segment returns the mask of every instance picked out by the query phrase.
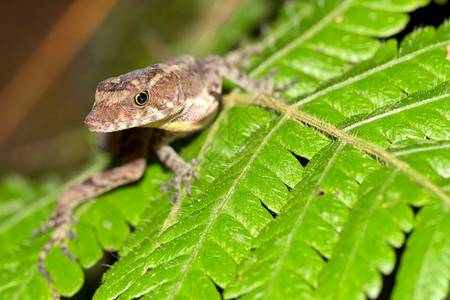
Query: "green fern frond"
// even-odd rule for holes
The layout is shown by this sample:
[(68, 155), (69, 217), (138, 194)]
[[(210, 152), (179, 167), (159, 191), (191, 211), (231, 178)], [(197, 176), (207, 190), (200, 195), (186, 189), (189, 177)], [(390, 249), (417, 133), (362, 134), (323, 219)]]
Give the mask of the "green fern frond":
[(450, 215), (448, 205), (441, 203), (437, 203), (423, 208), (419, 212), (416, 219), (414, 232), (411, 235), (406, 245), (406, 249), (401, 261), (400, 269), (396, 280), (396, 284), (393, 292), (392, 299), (444, 299), (448, 293), (448, 283), (450, 279), (450, 245), (448, 235), (448, 228), (450, 228)]
[(267, 33), (265, 41), (268, 45), (257, 61), (259, 65), (253, 70), (252, 75), (258, 75), (266, 73), (276, 66), (281, 71), (277, 77), (281, 82), (288, 82), (295, 77), (301, 77), (301, 82), (293, 89), (288, 91), (289, 97), (295, 97), (312, 92), (323, 82), (340, 75), (354, 63), (372, 57), (381, 44), (375, 37), (385, 37), (395, 34), (404, 28), (408, 21), (408, 16), (404, 12), (413, 10), (430, 2), (426, 1), (359, 1), (349, 0), (343, 1), (333, 0), (324, 2), (316, 1), (292, 1), (288, 3), (271, 30)]

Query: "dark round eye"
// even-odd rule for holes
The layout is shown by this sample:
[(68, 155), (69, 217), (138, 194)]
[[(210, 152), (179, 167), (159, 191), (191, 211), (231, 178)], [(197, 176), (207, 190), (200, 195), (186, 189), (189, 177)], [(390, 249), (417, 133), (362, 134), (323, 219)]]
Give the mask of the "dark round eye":
[(134, 99), (136, 104), (140, 106), (145, 105), (147, 102), (149, 98), (149, 95), (147, 91), (144, 91), (140, 93), (136, 95), (135, 95)]

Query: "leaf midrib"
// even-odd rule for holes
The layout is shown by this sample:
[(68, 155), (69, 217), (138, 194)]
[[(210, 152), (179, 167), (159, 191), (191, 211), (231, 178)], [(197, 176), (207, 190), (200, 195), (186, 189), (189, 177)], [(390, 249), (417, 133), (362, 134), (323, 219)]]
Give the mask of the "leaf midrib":
[[(365, 152), (394, 166), (399, 169), (409, 178), (416, 183), (422, 188), (432, 192), (445, 202), (450, 205), (450, 198), (435, 184), (428, 178), (422, 174), (416, 171), (404, 162), (395, 157), (384, 149), (379, 147), (356, 136), (346, 133), (332, 125), (321, 120), (300, 110), (294, 105), (289, 106), (281, 101), (267, 97), (261, 97), (255, 98), (243, 95), (232, 94), (223, 98), (225, 102), (254, 104), (258, 105), (260, 101), (265, 108), (272, 109), (283, 114), (283, 117), (279, 120), (279, 124), (284, 124), (288, 119), (292, 119), (302, 125), (307, 125), (319, 130), (319, 131), (345, 142), (351, 145), (360, 151)], [(275, 126), (269, 133), (270, 135), (279, 126)], [(227, 100), (228, 97), (232, 99)]]
[[(171, 225), (175, 224), (178, 219), (178, 213), (181, 207), (183, 201), (181, 200), (185, 199), (186, 193), (185, 189), (181, 189), (180, 200), (175, 202), (167, 217), (156, 236), (156, 242), (153, 246), (151, 250), (145, 257), (148, 257), (154, 250), (160, 246), (158, 239)], [(215, 133), (218, 129), (219, 124), (229, 110), (229, 108), (224, 108), (211, 126), (211, 130), (207, 136), (205, 141), (202, 146), (197, 157), (198, 160), (201, 161), (206, 152), (207, 148), (212, 141)], [(127, 287), (123, 289), (122, 293), (128, 289), (134, 281), (130, 281)], [(129, 272), (121, 276), (117, 281), (122, 279), (127, 276)], [(112, 285), (105, 288), (106, 292), (107, 291), (114, 286)], [(133, 271), (139, 267), (139, 266), (131, 270)]]
[(443, 213), (438, 214), (438, 216), (435, 220), (435, 225), (433, 229), (433, 232), (429, 236), (428, 243), (424, 243), (426, 244), (426, 251), (424, 251), (422, 257), (424, 259), (420, 260), (422, 261), (419, 272), (416, 273), (417, 276), (412, 291), (413, 291), (412, 295), (414, 295), (415, 291), (418, 287), (420, 282), (422, 282), (424, 277), (419, 275), (423, 274), (422, 270), (424, 269), (428, 256), (432, 254), (430, 250), (432, 242), (431, 244), (430, 240), (432, 241), (435, 234), (436, 234), (438, 227), (438, 223), (441, 223), (443, 218), (445, 214), (445, 212), (441, 212)]
[(187, 261), (182, 271), (178, 281), (173, 290), (171, 294), (169, 294), (168, 299), (174, 299), (175, 295), (179, 290), (194, 260), (197, 256), (199, 251), (202, 246), (207, 234), (210, 230), (217, 219), (219, 213), (226, 204), (229, 199), (235, 190), (238, 184), (250, 168), (250, 167), (257, 157), (263, 146), (265, 146), (272, 135), (282, 124), (280, 121), (279, 123), (275, 125), (270, 132), (266, 135), (252, 155), (244, 168), (237, 178), (234, 181), (226, 195), (225, 195), (212, 212), (211, 216), (207, 225), (199, 240), (197, 246), (192, 254)]

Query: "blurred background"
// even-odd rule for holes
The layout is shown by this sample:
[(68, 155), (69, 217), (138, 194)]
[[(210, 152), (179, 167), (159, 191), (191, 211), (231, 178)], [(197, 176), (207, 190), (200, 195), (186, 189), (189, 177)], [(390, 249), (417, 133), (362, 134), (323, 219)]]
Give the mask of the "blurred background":
[(30, 177), (46, 177), (50, 175), (69, 176), (79, 170), (93, 152), (93, 136), (84, 126), (83, 122), (93, 103), (96, 85), (102, 80), (183, 54), (191, 54), (201, 58), (208, 53), (223, 54), (243, 43), (242, 36), (256, 36), (276, 13), (283, 1), (265, 0), (141, 0), (71, 0), (57, 1), (47, 0), (37, 1), (27, 0), (23, 1), (0, 1), (0, 39), (2, 43), (0, 50), (1, 69), (0, 74), (0, 174), (18, 173)]

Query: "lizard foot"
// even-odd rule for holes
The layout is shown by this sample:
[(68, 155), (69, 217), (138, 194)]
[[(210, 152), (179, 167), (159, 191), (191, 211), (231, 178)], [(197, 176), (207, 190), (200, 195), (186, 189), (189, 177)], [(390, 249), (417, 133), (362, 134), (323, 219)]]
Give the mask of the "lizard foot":
[(295, 83), (299, 82), (299, 77), (295, 78), (290, 82), (286, 84), (278, 83), (274, 83), (270, 82), (270, 81), (274, 75), (275, 75), (279, 72), (279, 68), (273, 68), (266, 76), (259, 80), (259, 84), (258, 88), (260, 88), (260, 92), (275, 96), (276, 97), (283, 100), (287, 100), (277, 91), (284, 91), (290, 89)]
[(297, 77), (293, 79), (287, 84), (277, 84), (273, 85), (276, 87), (273, 89), (280, 91), (288, 90), (289, 89), (295, 84), (301, 80), (299, 79), (301, 78)]
[(72, 223), (78, 221), (70, 214), (65, 214), (63, 215), (53, 215), (45, 225), (39, 229), (33, 232), (32, 237), (36, 237), (41, 234), (48, 231), (53, 228), (54, 229), (49, 240), (45, 245), (39, 254), (38, 265), (38, 269), (41, 274), (45, 277), (48, 284), (50, 285), (52, 281), (48, 272), (44, 264), (46, 258), (53, 247), (59, 245), (61, 249), (63, 254), (70, 258), (72, 261), (76, 261), (76, 259), (69, 249), (67, 245), (68, 238), (74, 240), (77, 238), (75, 233), (69, 229)]
[(290, 89), (293, 85), (299, 81), (299, 78), (295, 78), (290, 82), (288, 84), (276, 83), (271, 82), (272, 77), (279, 72), (279, 68), (273, 68), (266, 76), (262, 78), (255, 81), (252, 85), (246, 88), (254, 95), (265, 94), (271, 95), (286, 102), (288, 99), (284, 98), (278, 91), (282, 91)]
[(260, 44), (255, 44), (251, 45), (229, 52), (225, 57), (225, 61), (235, 66), (238, 66), (243, 67), (247, 69), (251, 67), (251, 62), (249, 59), (251, 56), (262, 53), (265, 49), (264, 45), (262, 43)]
[(194, 171), (194, 167), (200, 163), (194, 159), (187, 163), (181, 164), (177, 166), (177, 167), (174, 171), (174, 175), (171, 181), (161, 187), (162, 192), (167, 192), (169, 189), (174, 188), (174, 193), (170, 197), (170, 203), (172, 204), (180, 197), (181, 189), (182, 182), (186, 188), (186, 192), (190, 197), (192, 193), (191, 190), (191, 185), (192, 177), (197, 180), (199, 179), (198, 173)]

